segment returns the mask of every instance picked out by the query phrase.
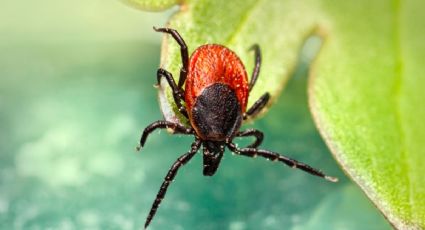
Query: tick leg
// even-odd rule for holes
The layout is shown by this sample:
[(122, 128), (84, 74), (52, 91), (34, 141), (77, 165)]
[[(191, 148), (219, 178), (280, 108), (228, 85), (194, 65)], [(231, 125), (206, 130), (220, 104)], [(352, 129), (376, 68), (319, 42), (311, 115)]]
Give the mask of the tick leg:
[(187, 46), (184, 40), (176, 30), (169, 28), (159, 28), (153, 27), (154, 30), (158, 32), (168, 33), (168, 34), (172, 35), (172, 36), (180, 46), (181, 56), (182, 62), (182, 66), (180, 70), (180, 76), (178, 84), (178, 88), (181, 89), (186, 79), (188, 70), (188, 63), (189, 59)]
[(253, 157), (260, 156), (272, 161), (279, 161), (293, 168), (297, 168), (310, 174), (316, 176), (321, 177), (329, 181), (333, 182), (337, 182), (338, 180), (337, 178), (325, 175), (324, 173), (317, 169), (315, 169), (308, 165), (290, 158), (281, 155), (277, 153), (265, 150), (253, 148), (243, 148), (239, 149), (232, 143), (227, 144), (227, 145), (231, 151), (235, 152), (236, 154), (245, 155), (243, 156)]
[(139, 146), (136, 148), (138, 152), (144, 145), (148, 136), (154, 131), (157, 129), (172, 129), (175, 133), (184, 134), (193, 134), (193, 129), (191, 128), (187, 128), (179, 124), (163, 120), (159, 120), (152, 123), (145, 128), (141, 137)]
[(254, 50), (255, 56), (255, 65), (251, 78), (249, 86), (249, 91), (251, 91), (256, 82), (257, 79), (259, 75), (261, 64), (261, 52), (260, 48), (258, 44), (254, 44), (250, 49), (250, 50)]
[(179, 111), (180, 112), (186, 117), (188, 117), (186, 109), (181, 103), (182, 99), (184, 102), (184, 93), (182, 89), (178, 88), (171, 73), (165, 70), (166, 69), (159, 68), (157, 71), (157, 84), (160, 85), (160, 81), (162, 77), (165, 77), (168, 83), (172, 90), (174, 100)]
[(192, 143), (191, 150), (185, 154), (179, 157), (171, 167), (166, 176), (154, 201), (151, 208), (146, 220), (145, 225), (145, 229), (147, 228), (153, 218), (154, 217), (159, 205), (163, 199), (167, 191), (168, 187), (175, 177), (177, 173), (179, 168), (187, 163), (195, 154), (198, 150), (201, 144), (201, 140), (197, 139)]
[(265, 107), (268, 102), (270, 98), (270, 94), (267, 92), (261, 96), (243, 116), (244, 120), (248, 118), (249, 116), (253, 116), (257, 114)]
[(258, 130), (254, 129), (246, 129), (248, 130), (241, 131), (237, 133), (236, 134), (237, 137), (240, 137), (253, 136), (256, 138), (254, 143), (251, 143), (253, 144), (247, 146), (247, 148), (256, 148), (261, 144), (263, 140), (263, 136), (264, 136), (262, 132)]

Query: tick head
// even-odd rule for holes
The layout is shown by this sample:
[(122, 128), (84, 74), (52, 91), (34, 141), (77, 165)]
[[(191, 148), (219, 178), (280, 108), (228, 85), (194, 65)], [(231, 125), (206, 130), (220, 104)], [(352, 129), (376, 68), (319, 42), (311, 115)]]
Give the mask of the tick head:
[(224, 152), (225, 148), (225, 142), (210, 141), (206, 141), (204, 142), (203, 143), (203, 174), (206, 176), (210, 176), (214, 175), (218, 167)]

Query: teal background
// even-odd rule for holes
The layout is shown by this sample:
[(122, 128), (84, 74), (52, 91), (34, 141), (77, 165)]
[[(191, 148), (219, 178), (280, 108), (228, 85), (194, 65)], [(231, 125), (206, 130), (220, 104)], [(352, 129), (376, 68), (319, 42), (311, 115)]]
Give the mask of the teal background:
[[(30, 2), (5, 0), (0, 11), (0, 229), (140, 229), (165, 175), (172, 163), (189, 149), (193, 137), (168, 135), (165, 131), (151, 135), (142, 153), (134, 151), (141, 132), (149, 123), (162, 118), (158, 105), (156, 90), (152, 87), (159, 62), (161, 35), (153, 32), (152, 26), (163, 26), (174, 9), (164, 13), (148, 13), (135, 10), (117, 1), (61, 1), (45, 0)], [(277, 151), (311, 165), (341, 179), (335, 184), (260, 158), (252, 159), (226, 153), (215, 177), (202, 177), (202, 162), (200, 153), (179, 172), (149, 229), (228, 229), (232, 230), (253, 229), (391, 229), (384, 218), (365, 196), (341, 171), (316, 130), (307, 106), (306, 83), (309, 63), (317, 43), (313, 39), (302, 53), (298, 69), (277, 102), (264, 117), (246, 126), (263, 130), (266, 136), (262, 148)], [(241, 139), (240, 144), (249, 143)]]

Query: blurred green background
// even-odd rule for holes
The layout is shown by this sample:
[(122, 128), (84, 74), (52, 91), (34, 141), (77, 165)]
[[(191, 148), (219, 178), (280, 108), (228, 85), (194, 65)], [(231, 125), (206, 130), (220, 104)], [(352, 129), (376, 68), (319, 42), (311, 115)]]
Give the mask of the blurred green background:
[[(162, 26), (176, 8), (164, 13), (148, 13), (135, 10), (117, 1), (65, 1), (43, 0), (30, 2), (3, 0), (0, 15), (0, 229), (140, 229), (166, 173), (174, 160), (189, 149), (193, 137), (173, 136), (161, 131), (152, 135), (141, 153), (136, 153), (135, 148), (143, 128), (151, 122), (162, 118), (158, 105), (156, 91), (152, 86), (155, 82), (155, 70), (159, 66), (161, 35), (153, 32), (152, 26)], [(266, 135), (263, 148), (277, 151), (310, 164), (340, 178), (340, 183), (333, 184), (282, 165), (264, 160), (234, 156), (227, 152), (216, 175), (212, 177), (202, 177), (202, 161), (200, 153), (179, 172), (149, 229), (228, 229), (232, 230), (255, 229), (391, 229), (390, 225), (365, 196), (340, 170), (315, 129), (307, 106), (306, 83), (308, 64), (317, 45), (312, 40), (301, 55), (299, 67), (278, 101), (264, 117), (247, 127), (254, 127), (264, 131)]]

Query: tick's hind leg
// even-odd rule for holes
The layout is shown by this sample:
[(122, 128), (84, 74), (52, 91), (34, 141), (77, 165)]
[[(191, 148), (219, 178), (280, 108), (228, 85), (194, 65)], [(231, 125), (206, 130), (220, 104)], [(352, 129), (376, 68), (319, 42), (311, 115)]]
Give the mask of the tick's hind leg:
[(160, 68), (157, 71), (157, 84), (160, 85), (161, 77), (165, 77), (168, 83), (172, 90), (174, 100), (177, 107), (180, 113), (181, 112), (188, 119), (188, 115), (186, 109), (181, 103), (181, 101), (184, 101), (184, 93), (182, 89), (181, 89), (177, 86), (171, 73), (164, 69)]
[(178, 88), (181, 89), (186, 79), (188, 71), (188, 65), (189, 59), (187, 46), (184, 40), (176, 30), (169, 28), (159, 28), (153, 27), (155, 31), (160, 32), (167, 33), (171, 35), (176, 41), (179, 44), (181, 53), (182, 65), (181, 69), (180, 70), (180, 75), (178, 84)]
[(312, 175), (313, 175), (324, 178), (325, 179), (332, 182), (337, 182), (338, 180), (337, 178), (328, 176), (324, 174), (324, 173), (317, 169), (315, 169), (308, 165), (289, 158), (281, 155), (277, 153), (265, 150), (253, 148), (237, 148), (234, 143), (229, 143), (228, 145), (229, 149), (237, 154), (244, 155), (244, 156), (253, 157), (260, 156), (265, 158), (271, 161), (279, 161), (293, 168), (297, 168), (306, 172)]
[(264, 135), (263, 134), (261, 131), (254, 129), (246, 129), (248, 130), (241, 131), (236, 134), (236, 137), (241, 137), (254, 136), (255, 138), (255, 142), (247, 146), (247, 148), (257, 148), (262, 143)]
[(266, 92), (253, 104), (251, 108), (249, 108), (247, 112), (243, 115), (244, 120), (248, 118), (249, 117), (257, 115), (267, 104), (270, 98), (270, 94), (267, 92)]
[(250, 50), (254, 50), (255, 56), (255, 65), (251, 78), (249, 86), (249, 91), (251, 91), (256, 82), (257, 79), (259, 75), (261, 64), (261, 52), (260, 48), (258, 44), (254, 44), (250, 49)]
[(201, 144), (201, 140), (197, 139), (192, 143), (191, 150), (177, 159), (170, 169), (167, 174), (153, 203), (145, 223), (145, 230), (155, 215), (156, 212), (167, 191), (168, 187), (171, 183), (175, 177), (180, 167), (187, 163), (195, 154), (198, 150)]
[(175, 133), (184, 134), (192, 134), (194, 133), (192, 128), (187, 128), (179, 124), (163, 120), (159, 120), (152, 123), (145, 128), (141, 137), (139, 146), (137, 148), (138, 151), (143, 147), (145, 143), (147, 138), (151, 133), (157, 129), (170, 129), (174, 131)]

